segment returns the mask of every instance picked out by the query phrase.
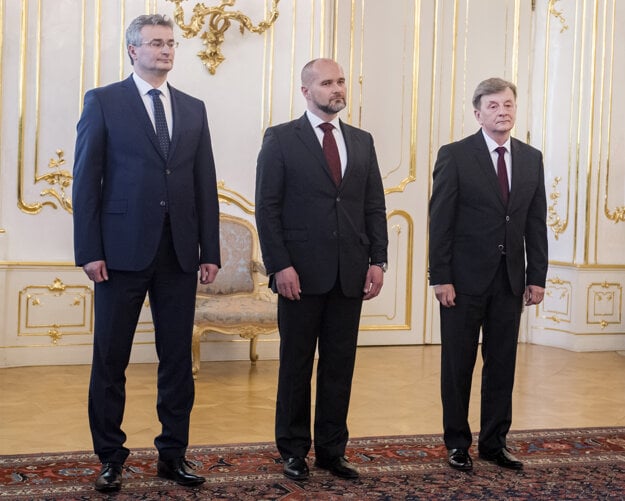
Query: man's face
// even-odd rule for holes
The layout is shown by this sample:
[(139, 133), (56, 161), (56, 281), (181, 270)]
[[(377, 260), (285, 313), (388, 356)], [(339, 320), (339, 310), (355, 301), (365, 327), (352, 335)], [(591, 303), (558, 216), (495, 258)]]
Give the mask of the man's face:
[(479, 109), (474, 110), (476, 119), (489, 136), (496, 136), (507, 135), (514, 126), (516, 118), (516, 113), (517, 107), (514, 95), (510, 88), (506, 88), (505, 90), (497, 93), (482, 96), (480, 103)]
[[(134, 61), (134, 67), (138, 75), (149, 73), (162, 75), (170, 71), (173, 67), (175, 48), (167, 46), (174, 43), (173, 30), (167, 26), (153, 25), (143, 26), (140, 33), (141, 35), (142, 44), (138, 46), (129, 46), (129, 52)], [(164, 42), (161, 48), (150, 46), (150, 42), (155, 43), (159, 41)]]
[(346, 86), (345, 79), (342, 68), (336, 63), (332, 61), (321, 60), (315, 63), (310, 74), (307, 82), (303, 82), (302, 87), (302, 92), (308, 103), (308, 109), (316, 114), (327, 115), (334, 115), (346, 107)]

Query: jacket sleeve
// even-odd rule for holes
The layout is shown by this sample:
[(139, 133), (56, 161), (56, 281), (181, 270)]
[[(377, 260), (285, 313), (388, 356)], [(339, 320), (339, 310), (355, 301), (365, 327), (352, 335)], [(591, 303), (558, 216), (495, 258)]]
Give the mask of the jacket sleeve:
[(538, 152), (539, 157), (538, 164), (538, 186), (530, 203), (525, 228), (525, 247), (527, 263), (526, 270), (526, 284), (539, 286), (544, 288), (545, 286), (548, 264), (548, 242), (546, 220), (546, 200), (542, 154)]
[(106, 128), (101, 106), (97, 93), (92, 90), (85, 94), (83, 111), (77, 126), (77, 134), (73, 172), (72, 201), (73, 207), (75, 264), (80, 266), (93, 261), (104, 260), (104, 254), (100, 216), (102, 197), (102, 181), (106, 160)]
[(274, 273), (292, 265), (288, 250), (285, 244), (281, 217), (283, 204), (283, 194), (285, 179), (285, 162), (280, 147), (278, 135), (274, 128), (268, 128), (265, 133), (261, 149), (258, 156), (256, 178), (256, 220), (263, 260), (268, 274)]
[(452, 250), (454, 238), (456, 209), (458, 196), (458, 186), (457, 165), (449, 144), (440, 148), (433, 172), (433, 184), (429, 207), (429, 279), (431, 285), (447, 284), (454, 283), (454, 279), (452, 271)]

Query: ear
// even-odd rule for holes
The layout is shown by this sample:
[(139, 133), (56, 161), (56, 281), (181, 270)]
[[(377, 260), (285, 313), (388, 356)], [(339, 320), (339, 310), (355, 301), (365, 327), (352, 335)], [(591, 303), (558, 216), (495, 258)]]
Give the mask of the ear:
[(480, 125), (482, 124), (480, 110), (476, 109), (474, 109), (474, 115), (477, 121)]
[(309, 91), (308, 87), (304, 86), (301, 86), (301, 91), (303, 96), (308, 100), (309, 92)]
[(131, 59), (133, 60), (137, 60), (138, 57), (136, 51), (136, 47), (132, 45), (128, 45), (127, 48), (128, 53)]

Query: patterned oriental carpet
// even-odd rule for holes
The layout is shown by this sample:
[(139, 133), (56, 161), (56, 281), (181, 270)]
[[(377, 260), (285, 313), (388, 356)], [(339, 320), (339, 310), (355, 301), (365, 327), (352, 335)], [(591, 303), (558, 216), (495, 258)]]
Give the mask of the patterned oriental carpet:
[(117, 501), (130, 500), (191, 499), (214, 500), (418, 500), (590, 500), (625, 499), (625, 427), (510, 432), (509, 447), (524, 462), (525, 468), (520, 472), (503, 469), (477, 458), (477, 453), (473, 448), (474, 470), (469, 473), (454, 471), (446, 465), (446, 452), (439, 435), (358, 438), (351, 440), (347, 452), (351, 462), (359, 467), (361, 478), (355, 481), (341, 480), (311, 465), (311, 478), (305, 482), (290, 481), (282, 475), (282, 466), (273, 443), (266, 443), (195, 447), (189, 449), (188, 456), (207, 480), (203, 486), (191, 489), (157, 478), (155, 469), (156, 453), (151, 449), (133, 451), (125, 466), (122, 491), (114, 496), (99, 495), (92, 487), (100, 467), (94, 454), (81, 452), (0, 457), (0, 500), (74, 500), (111, 499)]

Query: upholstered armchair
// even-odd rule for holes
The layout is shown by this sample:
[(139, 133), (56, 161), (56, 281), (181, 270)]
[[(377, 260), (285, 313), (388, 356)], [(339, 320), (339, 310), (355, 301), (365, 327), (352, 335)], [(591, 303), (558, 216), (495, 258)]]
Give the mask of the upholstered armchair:
[(213, 283), (206, 285), (198, 284), (192, 346), (193, 366), (194, 375), (198, 374), (200, 367), (200, 345), (203, 335), (208, 332), (235, 335), (250, 340), (249, 355), (252, 365), (258, 358), (256, 351), (257, 337), (262, 334), (268, 334), (277, 330), (276, 298), (266, 286), (265, 268), (259, 260), (258, 239), (254, 226), (244, 219), (221, 213), (220, 220), (220, 236), (222, 267)]

